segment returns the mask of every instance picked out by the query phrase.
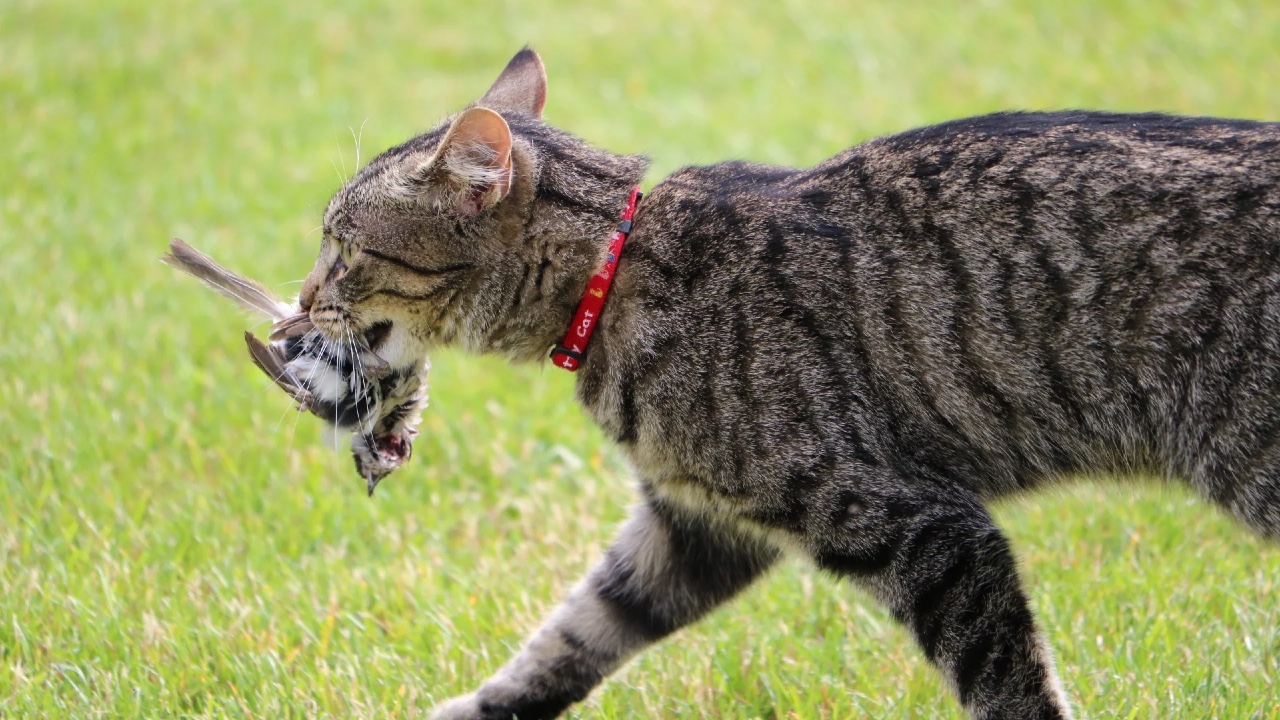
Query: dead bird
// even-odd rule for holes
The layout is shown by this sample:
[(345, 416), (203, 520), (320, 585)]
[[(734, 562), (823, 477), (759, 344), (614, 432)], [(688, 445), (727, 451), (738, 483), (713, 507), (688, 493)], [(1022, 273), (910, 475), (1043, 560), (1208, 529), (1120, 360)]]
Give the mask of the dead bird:
[(266, 344), (249, 331), (244, 335), (252, 362), (297, 403), (297, 410), (310, 412), (343, 431), (352, 433), (351, 448), (357, 471), (366, 481), (370, 497), (379, 482), (410, 459), (422, 412), (428, 400), (426, 379), (430, 364), (425, 357), (416, 365), (395, 370), (374, 351), (378, 333), (353, 334), (341, 341), (326, 337), (312, 322), (307, 308), (277, 299), (263, 284), (229, 270), (176, 237), (161, 261), (192, 276), (245, 309), (273, 321), (271, 332)]

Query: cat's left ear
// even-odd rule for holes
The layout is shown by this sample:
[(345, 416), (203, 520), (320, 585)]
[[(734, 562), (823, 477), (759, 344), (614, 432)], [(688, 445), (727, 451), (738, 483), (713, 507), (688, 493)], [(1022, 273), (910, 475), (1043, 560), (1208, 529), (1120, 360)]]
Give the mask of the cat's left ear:
[(547, 79), (544, 66), (538, 54), (531, 47), (525, 47), (513, 57), (500, 75), (483, 97), (476, 104), (499, 112), (510, 111), (523, 113), (539, 119), (545, 104), (547, 87)]
[(452, 188), (451, 194), (455, 208), (462, 216), (474, 216), (502, 200), (510, 192), (513, 171), (511, 131), (505, 120), (493, 110), (482, 107), (473, 107), (465, 111), (454, 121), (438, 149), (431, 170), (442, 174), (446, 183)]

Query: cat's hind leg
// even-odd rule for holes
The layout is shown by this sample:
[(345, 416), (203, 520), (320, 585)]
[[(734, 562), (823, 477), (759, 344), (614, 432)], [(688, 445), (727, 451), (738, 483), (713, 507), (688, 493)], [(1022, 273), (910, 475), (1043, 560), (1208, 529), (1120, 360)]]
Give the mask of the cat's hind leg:
[(1048, 650), (1039, 632), (1019, 582), (1015, 561), (1006, 540), (978, 500), (960, 491), (944, 495), (933, 485), (921, 492), (911, 492), (909, 484), (887, 480), (879, 484), (860, 482), (825, 487), (811, 499), (806, 541), (820, 566), (854, 580), (871, 590), (913, 634), (929, 659), (943, 671), (962, 704), (974, 720), (1067, 720), (1071, 713)]
[(533, 720), (556, 717), (570, 705), (585, 698), (594, 687), (640, 649), (695, 620), (745, 587), (775, 561), (779, 551), (755, 537), (653, 500), (636, 509), (603, 559), (524, 645), (520, 652), (474, 693), (445, 703), (431, 715), (438, 720)]

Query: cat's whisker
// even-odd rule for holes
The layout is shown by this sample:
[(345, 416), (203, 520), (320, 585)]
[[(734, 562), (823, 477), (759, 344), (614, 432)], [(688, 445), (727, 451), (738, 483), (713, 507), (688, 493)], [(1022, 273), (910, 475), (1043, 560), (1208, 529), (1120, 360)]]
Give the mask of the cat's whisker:
[(364, 127), (367, 122), (368, 118), (367, 116), (362, 122), (358, 134), (348, 126), (349, 131), (351, 131), (353, 139), (355, 143), (355, 169), (357, 173), (360, 167), (361, 153), (361, 141)]
[(370, 379), (363, 355), (365, 344), (352, 330), (352, 337), (353, 351), (357, 359), (357, 370), (359, 375), (363, 393), (367, 393), (369, 398), (368, 415), (364, 422), (369, 425), (363, 430), (369, 434), (373, 434), (381, 409), (381, 396), (380, 383)]
[(342, 165), (342, 177), (341, 182), (345, 184), (347, 180), (349, 180), (351, 176), (347, 171), (344, 157), (341, 150), (341, 146), (337, 138), (335, 138), (335, 148), (337, 152), (339, 160)]
[[(338, 374), (341, 381), (341, 365), (342, 361), (341, 346), (337, 341), (332, 339), (326, 334), (322, 332), (320, 336), (322, 342), (323, 354), (333, 359), (334, 369)], [(334, 401), (334, 420), (333, 427), (337, 428), (337, 421), (341, 402), (341, 398)], [(334, 453), (339, 450), (338, 444), (339, 432), (331, 432)]]
[[(314, 394), (314, 383), (315, 373), (318, 366), (318, 361), (314, 356), (310, 356), (311, 361), (310, 368), (305, 377), (300, 377), (299, 382), (303, 388)], [(312, 333), (319, 332), (313, 329), (304, 335), (300, 341), (304, 349), (300, 355), (306, 352), (306, 348), (310, 347), (311, 340), (309, 339)], [(297, 408), (295, 406), (294, 419), (291, 432), (291, 440), (296, 431), (301, 412), (297, 412)]]
[(336, 164), (332, 158), (330, 158), (331, 167), (333, 168), (338, 179), (340, 185), (346, 182), (341, 171), (339, 171), (337, 163)]
[[(289, 446), (292, 447), (296, 437), (297, 430), (302, 414), (295, 405), (292, 409), (293, 415), (293, 420), (291, 424), (289, 439)], [(310, 392), (311, 388), (310, 380), (302, 380), (300, 377), (299, 383)], [(285, 410), (287, 414), (291, 410)], [(314, 361), (313, 363), (313, 371), (314, 369)]]
[(357, 432), (364, 432), (365, 419), (361, 417), (360, 406), (366, 389), (363, 368), (361, 363), (359, 347), (357, 346), (353, 331), (348, 323), (344, 323), (344, 327), (348, 348), (352, 358), (352, 390), (354, 397), (354, 407), (357, 420)]
[[(292, 414), (294, 417), (294, 421), (291, 427), (296, 429), (297, 422), (297, 418), (300, 414), (292, 406), (288, 406), (280, 414), (272, 432), (273, 436), (278, 434), (285, 418)], [(287, 446), (292, 447), (293, 441), (293, 434), (291, 431)]]
[(315, 355), (310, 356), (311, 363), (305, 379), (300, 379), (306, 389), (315, 394), (314, 380), (321, 361), (325, 354), (325, 340), (323, 335), (316, 328), (303, 335), (304, 348), (310, 347), (312, 343), (318, 341), (320, 345), (320, 351), (317, 356)]

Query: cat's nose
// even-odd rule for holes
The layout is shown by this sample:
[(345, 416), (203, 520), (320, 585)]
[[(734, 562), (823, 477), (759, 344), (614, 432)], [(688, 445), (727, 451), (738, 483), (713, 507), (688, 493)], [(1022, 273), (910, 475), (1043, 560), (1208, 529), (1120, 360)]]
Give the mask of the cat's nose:
[(315, 266), (304, 280), (298, 299), (300, 310), (304, 312), (310, 311), (322, 291), (343, 277), (348, 271), (347, 265), (340, 259), (328, 267)]
[(304, 283), (298, 298), (300, 311), (305, 313), (310, 311), (317, 293), (318, 285), (310, 281), (310, 276)]

